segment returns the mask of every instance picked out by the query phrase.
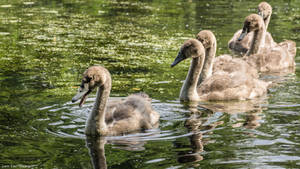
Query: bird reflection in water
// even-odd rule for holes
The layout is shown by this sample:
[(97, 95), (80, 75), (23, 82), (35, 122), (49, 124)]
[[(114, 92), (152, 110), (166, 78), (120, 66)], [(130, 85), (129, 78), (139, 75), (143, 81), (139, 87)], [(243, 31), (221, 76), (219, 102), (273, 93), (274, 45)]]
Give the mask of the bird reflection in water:
[(95, 169), (107, 169), (107, 166), (105, 154), (105, 149), (104, 147), (106, 143), (106, 138), (104, 137), (87, 137), (86, 140), (86, 144), (89, 150), (89, 153), (91, 157), (92, 164), (94, 168)]
[[(178, 162), (183, 163), (191, 162), (195, 162), (203, 160), (203, 156), (201, 154), (204, 150), (203, 151), (204, 145), (208, 142), (207, 140), (203, 140), (203, 136), (210, 133), (210, 131), (214, 129), (217, 126), (223, 124), (223, 121), (220, 121), (209, 124), (205, 124), (208, 120), (207, 116), (209, 116), (214, 113), (213, 112), (209, 110), (204, 110), (200, 111), (194, 108), (196, 107), (192, 106), (188, 108), (191, 112), (191, 113), (190, 117), (185, 121), (184, 125), (187, 129), (187, 130), (193, 135), (189, 136), (191, 151), (179, 152)], [(205, 117), (203, 116), (205, 113)]]
[(250, 129), (254, 129), (260, 126), (259, 120), (261, 120), (261, 116), (260, 118), (259, 114), (262, 113), (262, 110), (254, 110), (256, 111), (252, 111), (248, 113), (247, 113), (245, 121), (243, 124), (244, 127)]
[(250, 129), (254, 129), (260, 126), (260, 124), (261, 116), (265, 108), (267, 107), (263, 105), (268, 105), (267, 98), (265, 97), (260, 97), (262, 98), (257, 98), (252, 100), (238, 101), (223, 102), (209, 103), (203, 103), (199, 104), (199, 106), (210, 110), (214, 112), (223, 112), (233, 116), (237, 115), (241, 115), (244, 119), (237, 119), (238, 122), (233, 124), (232, 127), (236, 128), (237, 127), (244, 127)]
[(95, 169), (107, 169), (107, 166), (105, 152), (105, 144), (111, 144), (115, 145), (114, 149), (115, 148), (132, 151), (140, 151), (145, 149), (144, 146), (146, 142), (144, 141), (140, 141), (138, 137), (137, 138), (131, 137), (130, 139), (122, 138), (122, 136), (119, 137), (121, 138), (113, 137), (112, 138), (108, 137), (101, 136), (99, 137), (87, 137), (86, 140), (86, 144), (89, 150), (89, 152), (91, 159), (92, 164), (94, 168)]
[[(260, 126), (261, 115), (263, 111), (263, 105), (267, 105), (267, 101), (266, 98), (258, 98), (260, 99), (241, 101), (219, 102), (190, 102), (185, 104), (186, 108), (190, 111), (189, 118), (186, 120), (184, 125), (191, 134), (189, 137), (190, 143), (190, 148), (193, 150), (187, 151), (180, 151), (178, 154), (178, 162), (182, 163), (197, 162), (203, 160), (203, 156), (201, 155), (205, 151), (204, 146), (214, 141), (204, 136), (213, 134), (214, 129), (219, 126), (224, 124), (223, 118), (217, 118), (213, 117), (215, 113), (219, 112), (223, 112), (230, 116), (233, 115), (240, 114), (245, 118), (241, 119), (238, 119), (238, 122), (233, 124), (232, 127), (244, 127), (248, 129), (254, 129)], [(196, 167), (200, 164), (194, 163), (195, 167)], [(177, 147), (181, 147), (183, 145), (176, 145)]]

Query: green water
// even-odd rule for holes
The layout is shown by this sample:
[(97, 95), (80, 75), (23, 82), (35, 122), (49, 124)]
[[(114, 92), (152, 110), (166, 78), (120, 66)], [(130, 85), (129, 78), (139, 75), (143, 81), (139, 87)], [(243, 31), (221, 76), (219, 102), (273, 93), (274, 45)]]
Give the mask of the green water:
[[(200, 30), (209, 29), (213, 31), (218, 41), (218, 54), (228, 53), (227, 42), (237, 29), (241, 29), (244, 17), (256, 11), (256, 7), (260, 1), (196, 1), (188, 0), (184, 1), (174, 0), (170, 1), (148, 0), (137, 1), (73, 0), (1, 0), (0, 5), (0, 160), (0, 168), (93, 168), (93, 159), (106, 163), (107, 168), (256, 168), (300, 168), (300, 62), (299, 51), (296, 57), (297, 66), (296, 73), (283, 76), (267, 76), (263, 78), (277, 82), (270, 91), (267, 97), (245, 102), (215, 103), (203, 103), (194, 106), (181, 104), (178, 99), (179, 91), (189, 66), (188, 60), (171, 69), (170, 65), (184, 40), (194, 37)], [(104, 65), (112, 74), (112, 97), (123, 97), (135, 92), (144, 91), (153, 98), (153, 108), (161, 114), (159, 129), (124, 136), (101, 138), (100, 140), (86, 139), (84, 132), (85, 121), (95, 99), (94, 93), (81, 109), (77, 104), (69, 102), (77, 90), (83, 70), (94, 64)], [(269, 1), (274, 8), (269, 29), (276, 43), (288, 38), (300, 45), (300, 1)], [(196, 125), (193, 130), (184, 126), (189, 123)]]

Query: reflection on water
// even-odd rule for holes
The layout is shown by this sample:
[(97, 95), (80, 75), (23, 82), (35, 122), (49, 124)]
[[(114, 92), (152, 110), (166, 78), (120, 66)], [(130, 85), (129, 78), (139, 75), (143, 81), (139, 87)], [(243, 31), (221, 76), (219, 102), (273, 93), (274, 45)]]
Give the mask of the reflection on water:
[(105, 149), (104, 147), (106, 143), (106, 139), (105, 138), (97, 137), (87, 137), (86, 140), (87, 147), (89, 148), (89, 151), (91, 158), (92, 163), (94, 168), (97, 169), (106, 169), (107, 167), (106, 159), (105, 154)]
[(244, 119), (239, 119), (239, 121), (245, 121), (243, 122), (239, 122), (232, 125), (233, 128), (240, 127), (244, 127), (248, 129), (254, 129), (260, 126), (259, 120), (262, 118), (258, 115), (263, 112), (261, 107), (255, 107), (262, 104), (263, 99), (258, 99), (256, 100), (241, 101), (223, 102), (213, 103), (209, 102), (206, 104), (199, 104), (203, 108), (198, 109), (199, 103), (187, 103), (187, 107), (191, 113), (189, 118), (185, 120), (185, 124), (184, 125), (191, 134), (193, 135), (189, 136), (191, 150), (193, 151), (181, 152), (178, 160), (181, 163), (202, 161), (204, 157), (200, 155), (204, 150), (204, 146), (210, 142), (209, 140), (203, 140), (203, 137), (214, 133), (215, 128), (224, 124), (223, 118), (212, 119), (216, 112), (225, 112), (231, 115), (241, 113), (244, 115)]
[[(189, 66), (187, 62), (173, 69), (169, 67), (174, 55), (184, 40), (192, 38), (202, 29), (211, 29), (217, 37), (218, 55), (228, 54), (227, 43), (235, 31), (241, 28), (244, 18), (256, 10), (257, 4), (261, 1), (207, 1), (142, 1), (136, 2), (123, 0), (119, 1), (43, 0), (1, 0), (0, 6), (0, 166), (4, 168), (91, 168), (95, 165), (104, 163), (99, 159), (106, 157), (106, 168), (299, 168), (300, 164), (299, 144), (300, 140), (299, 128), (300, 108), (300, 64), (299, 53), (296, 57), (296, 73), (278, 74), (263, 74), (261, 78), (274, 83), (266, 97), (248, 101), (230, 102), (218, 102), (180, 103), (178, 99), (181, 84)], [(132, 93), (143, 91), (149, 94), (153, 100), (153, 108), (161, 114), (159, 128), (140, 133), (136, 133), (97, 140), (86, 139), (84, 132), (85, 122), (95, 99), (95, 95), (91, 96), (82, 109), (69, 101), (77, 89), (80, 75), (87, 67), (95, 64), (101, 64), (110, 71), (113, 79), (111, 99), (119, 99)], [(268, 1), (273, 7), (273, 13), (268, 30), (277, 43), (289, 38), (300, 45), (299, 24), (300, 1)], [(93, 157), (89, 156), (89, 148)]]

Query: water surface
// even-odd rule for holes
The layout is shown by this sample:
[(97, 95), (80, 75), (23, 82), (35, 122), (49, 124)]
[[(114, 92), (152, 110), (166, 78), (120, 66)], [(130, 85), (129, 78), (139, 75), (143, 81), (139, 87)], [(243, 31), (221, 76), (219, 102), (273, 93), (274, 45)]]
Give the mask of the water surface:
[[(186, 104), (180, 103), (178, 99), (179, 92), (190, 63), (186, 61), (171, 70), (170, 65), (184, 41), (195, 36), (200, 30), (209, 29), (213, 31), (218, 41), (218, 54), (228, 53), (227, 42), (237, 29), (241, 29), (244, 17), (256, 11), (256, 7), (260, 1), (187, 1), (172, 0), (163, 2), (150, 0), (137, 1), (67, 0), (31, 0), (1, 0), (0, 5), (0, 163), (1, 168), (93, 168), (93, 158), (104, 159), (108, 168), (300, 168), (300, 136), (299, 132), (300, 106), (300, 59), (298, 53), (296, 57), (297, 67), (295, 73), (280, 76), (268, 75), (262, 78), (277, 82), (266, 97), (250, 101)], [(71, 98), (76, 92), (83, 71), (88, 67), (96, 64), (105, 66), (112, 74), (112, 99), (122, 98), (132, 93), (143, 91), (149, 94), (153, 99), (153, 108), (161, 114), (159, 128), (140, 133), (135, 133), (123, 136), (102, 138), (98, 140), (86, 139), (84, 132), (85, 121), (95, 99), (94, 93), (82, 108), (78, 108), (78, 103), (70, 103)], [(300, 44), (300, 1), (269, 1), (273, 8), (273, 15), (268, 29), (277, 43), (287, 38)], [(89, 156), (94, 153), (99, 156)]]

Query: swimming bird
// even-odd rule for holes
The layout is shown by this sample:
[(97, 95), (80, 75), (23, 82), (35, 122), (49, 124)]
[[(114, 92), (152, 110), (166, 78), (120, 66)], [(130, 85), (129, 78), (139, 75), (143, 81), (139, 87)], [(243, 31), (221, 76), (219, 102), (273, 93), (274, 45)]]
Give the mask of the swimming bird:
[[(206, 54), (205, 48), (201, 42), (196, 39), (190, 39), (185, 42), (180, 49), (177, 56), (174, 61), (170, 66), (173, 67), (182, 61), (188, 58), (192, 58), (191, 64), (185, 81), (181, 89), (180, 94), (180, 100), (185, 101), (200, 101), (223, 100), (243, 100), (250, 99), (264, 95), (266, 93), (269, 83), (257, 79), (250, 76), (246, 76), (244, 72), (236, 72), (230, 73), (222, 71), (218, 71), (206, 78), (198, 85), (198, 81), (202, 74), (208, 74), (209, 69), (203, 69), (203, 65), (205, 60)], [(216, 53), (209, 55), (211, 58)]]
[(238, 40), (241, 41), (246, 37), (246, 35), (252, 32), (253, 36), (251, 40), (251, 45), (244, 58), (249, 64), (261, 72), (279, 72), (283, 70), (288, 68), (295, 67), (296, 43), (290, 40), (286, 40), (271, 48), (267, 47), (264, 47), (266, 30), (265, 25), (263, 19), (259, 15), (255, 14), (250, 14), (252, 15), (247, 16), (245, 20), (242, 32)]
[[(241, 29), (237, 31), (228, 43), (228, 48), (235, 54), (241, 56), (245, 55), (249, 49), (251, 44), (251, 40), (253, 37), (253, 33), (250, 33), (241, 40), (239, 41), (238, 39), (240, 36), (242, 32), (242, 29)], [(271, 5), (266, 2), (261, 2), (258, 6), (258, 14), (263, 18), (266, 29), (267, 30), (270, 20), (272, 13), (272, 9)], [(266, 32), (265, 39), (265, 43), (260, 45), (271, 48), (277, 45), (276, 41), (275, 43), (270, 33), (268, 32)]]
[(154, 127), (158, 123), (159, 119), (159, 114), (153, 110), (151, 104), (151, 100), (147, 94), (143, 93), (134, 94), (130, 95), (125, 99), (118, 102), (108, 103), (108, 99), (110, 94), (111, 88), (111, 76), (108, 70), (101, 66), (90, 66), (83, 74), (83, 78), (77, 94), (72, 98), (72, 102), (76, 102), (77, 100), (81, 99), (79, 106), (83, 104), (88, 94), (89, 94), (96, 88), (98, 88), (96, 100), (87, 120), (85, 130), (85, 134), (94, 136), (99, 135), (118, 135), (127, 133), (132, 132), (137, 130), (150, 129)]
[(197, 34), (196, 39), (200, 41), (205, 49), (205, 59), (202, 72), (204, 72), (200, 74), (199, 82), (198, 80), (198, 85), (204, 80), (212, 74), (216, 72), (221, 70), (228, 73), (239, 72), (243, 73), (247, 76), (250, 76), (254, 78), (258, 78), (259, 77), (258, 72), (255, 68), (251, 67), (248, 63), (241, 58), (234, 58), (231, 56), (226, 54), (216, 57), (215, 56), (216, 51), (217, 43), (215, 36), (210, 30), (202, 30)]

